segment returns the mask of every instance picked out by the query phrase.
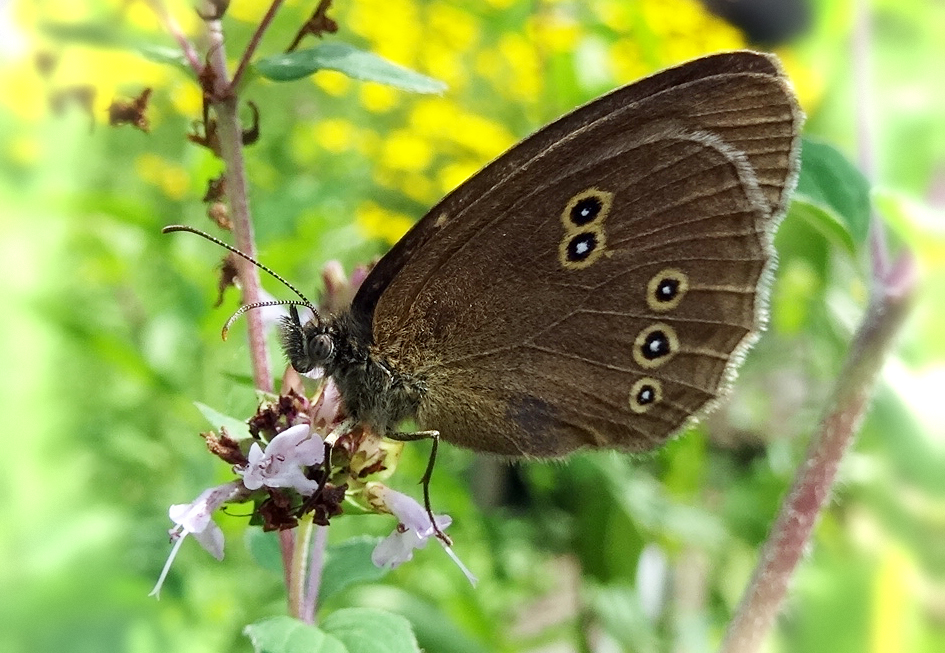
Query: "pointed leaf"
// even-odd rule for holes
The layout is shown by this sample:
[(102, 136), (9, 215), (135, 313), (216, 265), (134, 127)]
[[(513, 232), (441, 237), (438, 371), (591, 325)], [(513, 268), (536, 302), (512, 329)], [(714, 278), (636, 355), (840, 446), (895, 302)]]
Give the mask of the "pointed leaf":
[(350, 608), (337, 611), (327, 616), (322, 622), (321, 629), (343, 642), (348, 653), (420, 653), (420, 649), (408, 620), (399, 615), (372, 608)]
[(869, 183), (860, 171), (838, 150), (825, 143), (804, 139), (801, 156), (802, 164), (795, 199), (810, 206), (803, 212), (804, 217), (825, 232), (836, 234), (838, 228), (845, 230), (849, 236), (839, 239), (848, 247), (858, 249), (866, 241), (870, 216), (870, 190)]
[(255, 653), (350, 653), (348, 649), (336, 638), (316, 627), (286, 616), (279, 616), (246, 626), (243, 632), (251, 640)]
[(319, 595), (321, 603), (351, 585), (362, 582), (370, 582), (378, 580), (387, 574), (389, 570), (375, 566), (371, 560), (371, 553), (381, 539), (376, 537), (359, 537), (328, 547)]
[(246, 422), (219, 412), (208, 406), (199, 402), (194, 402), (195, 405), (215, 430), (225, 426), (228, 436), (236, 440), (240, 440), (250, 438), (251, 436)]
[(418, 93), (440, 93), (447, 87), (444, 83), (389, 61), (373, 53), (361, 50), (347, 43), (333, 41), (310, 48), (264, 58), (256, 62), (255, 69), (259, 74), (268, 79), (280, 82), (298, 80), (321, 70), (335, 70), (355, 79), (376, 82)]
[(253, 558), (261, 567), (278, 574), (283, 574), (282, 554), (278, 533), (274, 531), (267, 532), (258, 527), (250, 527), (246, 533), (246, 545)]

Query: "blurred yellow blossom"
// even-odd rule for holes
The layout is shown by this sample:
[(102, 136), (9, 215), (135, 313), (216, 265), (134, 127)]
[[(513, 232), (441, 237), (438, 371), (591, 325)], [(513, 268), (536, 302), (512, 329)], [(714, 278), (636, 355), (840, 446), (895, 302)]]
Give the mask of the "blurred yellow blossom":
[(195, 81), (178, 80), (173, 83), (166, 89), (173, 107), (179, 114), (195, 118), (201, 114), (203, 102), (203, 95), (201, 90)]
[(353, 80), (342, 73), (330, 70), (324, 70), (316, 73), (313, 78), (318, 87), (333, 96), (339, 97), (344, 95), (350, 90)]
[(429, 142), (407, 130), (401, 129), (395, 131), (384, 139), (380, 160), (381, 164), (395, 170), (416, 172), (423, 170), (432, 162), (434, 152)]
[(643, 77), (653, 72), (638, 43), (630, 39), (622, 39), (611, 45), (609, 51), (614, 74), (618, 83), (628, 83)]
[(425, 206), (430, 206), (442, 197), (443, 191), (431, 179), (428, 175), (421, 172), (401, 172), (382, 167), (376, 167), (373, 172), (373, 178), (376, 183), (389, 189), (399, 191), (409, 198)]
[(255, 25), (259, 23), (269, 8), (270, 3), (262, 2), (238, 2), (230, 2), (227, 8), (227, 18), (234, 19)]
[(458, 53), (452, 47), (439, 42), (426, 44), (421, 53), (422, 67), (423, 72), (446, 83), (450, 92), (454, 93), (465, 88), (468, 83), (468, 73)]
[(437, 181), (443, 194), (445, 194), (453, 190), (474, 174), (482, 167), (482, 163), (473, 161), (464, 161), (462, 162), (454, 162), (443, 167), (439, 172), (437, 176)]
[(796, 92), (802, 108), (809, 113), (813, 111), (822, 100), (826, 89), (826, 81), (821, 70), (811, 67), (800, 61), (793, 51), (785, 50), (777, 52), (782, 64)]
[(872, 597), (872, 617), (869, 621), (870, 625), (871, 653), (883, 653), (918, 650), (914, 647), (916, 636), (914, 615), (918, 612), (918, 587), (920, 575), (916, 567), (915, 559), (911, 552), (899, 546), (889, 545), (880, 560), (873, 580)]
[(355, 33), (369, 40), (373, 51), (395, 62), (408, 67), (414, 67), (420, 50), (425, 44), (424, 26), (417, 3), (406, 0), (362, 0), (351, 5), (344, 18), (345, 25)]
[(450, 49), (455, 53), (465, 53), (476, 45), (479, 33), (479, 25), (476, 20), (469, 12), (441, 2), (429, 4), (428, 13), (428, 28), (444, 46)]
[(577, 46), (581, 33), (580, 26), (573, 16), (560, 12), (545, 11), (529, 17), (526, 23), (526, 33), (531, 41), (553, 53), (562, 53), (567, 54), (573, 52)]
[(144, 152), (135, 159), (135, 171), (141, 179), (160, 188), (165, 195), (174, 200), (180, 200), (186, 195), (191, 183), (190, 176), (183, 167), (153, 153)]
[(389, 244), (397, 242), (413, 224), (414, 219), (404, 214), (388, 210), (371, 201), (366, 201), (355, 209), (355, 218), (358, 226), (367, 236), (381, 238)]
[(297, 138), (293, 144), (299, 148), (307, 151), (314, 152), (321, 148), (333, 153), (341, 153), (352, 147), (353, 136), (355, 129), (354, 124), (347, 120), (335, 118), (329, 118), (318, 121), (313, 127), (310, 137)]
[(539, 95), (543, 78), (535, 46), (525, 36), (515, 33), (507, 33), (501, 37), (498, 45), (499, 53), (511, 67), (512, 74), (510, 82), (505, 88), (509, 97), (530, 101)]
[(388, 86), (376, 83), (363, 83), (359, 89), (359, 95), (362, 105), (370, 111), (376, 113), (380, 113), (389, 111), (397, 105), (400, 92)]
[(490, 160), (515, 143), (516, 138), (503, 124), (491, 121), (481, 116), (470, 113), (460, 113), (454, 117), (455, 131), (455, 142), (466, 149), (479, 155), (484, 162)]

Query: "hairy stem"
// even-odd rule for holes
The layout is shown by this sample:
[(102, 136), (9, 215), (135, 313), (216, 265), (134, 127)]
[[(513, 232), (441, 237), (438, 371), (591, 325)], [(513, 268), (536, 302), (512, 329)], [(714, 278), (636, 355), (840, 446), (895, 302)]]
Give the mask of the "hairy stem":
[(315, 623), (314, 617), (317, 606), (317, 600), (321, 584), (322, 574), (324, 568), (327, 539), (327, 526), (315, 525), (308, 565), (308, 580), (301, 610), (300, 618), (307, 623)]
[(189, 39), (185, 35), (177, 22), (168, 10), (165, 4), (162, 0), (147, 0), (148, 4), (157, 16), (166, 29), (177, 42), (189, 64), (197, 79), (200, 79), (203, 69), (203, 65), (198, 57), (196, 49)]
[[(226, 166), (226, 186), (236, 247), (252, 258), (256, 258), (255, 238), (248, 200), (248, 187), (242, 141), (242, 130), (238, 114), (239, 96), (228, 92), (229, 86), (225, 47), (220, 21), (209, 21), (208, 28), (210, 39), (209, 62), (214, 74), (214, 99), (212, 106), (217, 123), (217, 132), (220, 140), (221, 154)], [(251, 310), (247, 315), (249, 346), (255, 386), (259, 389), (269, 393), (274, 389), (261, 312)], [(261, 301), (259, 270), (243, 258), (236, 260), (242, 287), (244, 305)]]
[(290, 582), (287, 587), (288, 591), (288, 604), (290, 615), (300, 619), (304, 618), (303, 606), (305, 601), (306, 567), (311, 546), (312, 533), (315, 528), (310, 514), (304, 516), (300, 519), (298, 527), (294, 529), (295, 543), (291, 564)]

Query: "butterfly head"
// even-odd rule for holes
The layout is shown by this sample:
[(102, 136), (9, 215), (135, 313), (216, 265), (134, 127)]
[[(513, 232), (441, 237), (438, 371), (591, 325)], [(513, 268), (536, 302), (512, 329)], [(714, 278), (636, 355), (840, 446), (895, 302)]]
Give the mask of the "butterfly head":
[(337, 334), (331, 322), (326, 321), (316, 314), (315, 318), (302, 324), (295, 304), (290, 307), (290, 315), (281, 319), (281, 338), (284, 351), (294, 369), (301, 373), (305, 373), (317, 368), (330, 368), (335, 358), (337, 350), (336, 344)]

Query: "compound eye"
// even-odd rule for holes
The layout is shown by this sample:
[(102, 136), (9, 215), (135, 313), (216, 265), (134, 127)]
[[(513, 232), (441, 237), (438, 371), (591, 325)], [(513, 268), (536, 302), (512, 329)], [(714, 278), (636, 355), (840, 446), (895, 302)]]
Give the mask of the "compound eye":
[(329, 360), (332, 355), (334, 347), (333, 341), (329, 334), (321, 333), (310, 339), (308, 345), (309, 360), (316, 366), (320, 366)]

